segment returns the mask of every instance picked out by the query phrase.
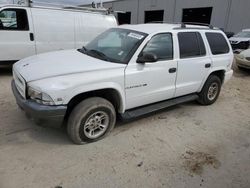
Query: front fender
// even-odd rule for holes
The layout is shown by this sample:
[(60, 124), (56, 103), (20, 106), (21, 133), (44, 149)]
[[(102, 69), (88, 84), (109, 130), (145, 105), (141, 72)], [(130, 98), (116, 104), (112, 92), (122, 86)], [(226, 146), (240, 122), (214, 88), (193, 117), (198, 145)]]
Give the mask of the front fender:
[(81, 85), (71, 90), (64, 98), (64, 103), (67, 104), (76, 96), (80, 94), (82, 94), (88, 92), (99, 90), (108, 89), (113, 89), (118, 93), (120, 101), (119, 100), (120, 105), (119, 108), (119, 112), (122, 113), (125, 111), (125, 95), (124, 90), (121, 85), (117, 84), (119, 83), (109, 82), (100, 82), (100, 83), (84, 85)]

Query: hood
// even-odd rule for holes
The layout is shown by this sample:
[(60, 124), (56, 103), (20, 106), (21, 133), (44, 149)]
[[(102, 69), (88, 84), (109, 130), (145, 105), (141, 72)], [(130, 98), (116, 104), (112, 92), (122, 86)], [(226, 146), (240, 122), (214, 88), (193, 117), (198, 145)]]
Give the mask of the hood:
[(65, 51), (61, 51), (46, 53), (34, 56), (21, 60), (14, 64), (14, 70), (21, 74), (24, 79), (28, 82), (42, 79), (52, 77), (65, 75), (70, 74), (87, 72), (99, 70), (112, 69), (126, 67), (126, 64), (121, 64), (108, 62), (91, 57), (79, 52), (76, 50), (67, 50)]
[(233, 41), (242, 42), (249, 41), (250, 39), (250, 38), (246, 38), (236, 37), (232, 37), (228, 40)]
[(243, 51), (239, 54), (241, 54), (245, 56), (243, 57), (250, 57), (250, 49), (248, 49)]

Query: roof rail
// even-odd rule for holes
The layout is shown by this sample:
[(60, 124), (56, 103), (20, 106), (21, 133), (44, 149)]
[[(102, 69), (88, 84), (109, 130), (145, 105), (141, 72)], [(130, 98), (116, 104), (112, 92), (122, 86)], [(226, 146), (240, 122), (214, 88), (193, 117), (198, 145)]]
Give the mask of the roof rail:
[(206, 26), (210, 28), (210, 29), (214, 29), (214, 27), (210, 24), (201, 23), (197, 22), (182, 22), (181, 25), (181, 27), (186, 27), (186, 25), (193, 25), (202, 26)]
[(163, 21), (151, 21), (146, 23), (146, 24), (159, 23), (160, 24), (167, 23)]
[(64, 6), (63, 9), (79, 10), (87, 11), (96, 12), (106, 13), (109, 14), (110, 13), (108, 9), (102, 8), (92, 8), (86, 7), (72, 6)]
[[(94, 12), (106, 14), (110, 14), (111, 13), (109, 9), (106, 9), (102, 7), (98, 8), (83, 7), (70, 5), (62, 4), (49, 3), (43, 2), (38, 2), (34, 3), (33, 0), (27, 0), (27, 4), (22, 6), (25, 6), (37, 8), (51, 8), (55, 9), (76, 10), (83, 11)], [(20, 3), (19, 6), (21, 5)], [(42, 6), (39, 6), (40, 5)]]

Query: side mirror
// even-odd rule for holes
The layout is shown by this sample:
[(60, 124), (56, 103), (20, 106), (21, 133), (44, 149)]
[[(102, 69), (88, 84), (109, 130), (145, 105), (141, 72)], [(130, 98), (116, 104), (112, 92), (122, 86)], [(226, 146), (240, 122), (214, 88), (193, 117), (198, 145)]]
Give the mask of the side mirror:
[(140, 55), (137, 60), (137, 63), (142, 63), (143, 64), (148, 62), (149, 63), (157, 62), (158, 59), (156, 55), (152, 53), (144, 53)]
[(4, 29), (4, 28), (1, 18), (0, 21), (0, 29)]

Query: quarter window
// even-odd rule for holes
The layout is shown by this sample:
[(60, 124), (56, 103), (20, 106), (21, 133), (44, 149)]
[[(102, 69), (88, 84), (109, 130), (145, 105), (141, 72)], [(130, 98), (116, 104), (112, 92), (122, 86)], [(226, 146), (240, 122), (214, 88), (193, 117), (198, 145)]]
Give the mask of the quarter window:
[(152, 38), (147, 44), (145, 48), (144, 48), (142, 53), (148, 52), (146, 53), (152, 53), (156, 55), (159, 61), (160, 60), (169, 60), (173, 59), (173, 46), (172, 35), (169, 33), (162, 33), (164, 34), (159, 34), (152, 37)]
[(20, 9), (6, 9), (0, 12), (0, 30), (29, 30), (28, 20), (26, 10)]
[(189, 58), (193, 57), (202, 56), (206, 55), (206, 52), (204, 43), (200, 33), (198, 32), (181, 32), (179, 33), (178, 34), (179, 45), (180, 51), (180, 58)]
[(206, 33), (206, 36), (208, 41), (213, 55), (225, 54), (229, 53), (230, 49), (226, 40), (224, 36), (220, 33)]

